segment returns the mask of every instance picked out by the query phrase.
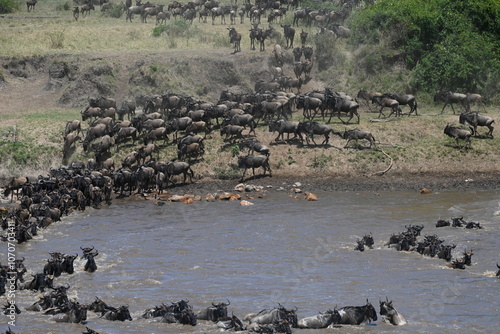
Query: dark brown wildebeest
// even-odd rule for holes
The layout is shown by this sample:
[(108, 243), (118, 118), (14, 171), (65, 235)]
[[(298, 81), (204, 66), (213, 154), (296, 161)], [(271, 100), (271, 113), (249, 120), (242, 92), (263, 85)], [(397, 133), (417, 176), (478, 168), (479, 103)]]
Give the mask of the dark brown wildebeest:
[(444, 102), (444, 105), (442, 109), (441, 114), (443, 113), (446, 106), (450, 105), (453, 111), (453, 115), (455, 112), (453, 105), (454, 104), (461, 103), (464, 108), (467, 112), (467, 103), (466, 98), (468, 97), (464, 94), (460, 93), (455, 93), (450, 91), (446, 91), (444, 92), (439, 92), (434, 95), (434, 102)]
[(229, 124), (221, 127), (220, 134), (222, 136), (226, 135), (225, 136), (224, 141), (228, 140), (228, 138), (233, 141), (237, 138), (241, 138), (242, 136), (242, 132), (244, 128), (243, 126)]
[(472, 132), (473, 136), (477, 136), (477, 126), (484, 126), (488, 127), (489, 131), (487, 132), (486, 136), (493, 138), (492, 132), (494, 128), (492, 125), (495, 121), (491, 118), (486, 116), (480, 115), (476, 112), (468, 112), (464, 113), (460, 113), (459, 122), (461, 124), (469, 125)]
[(192, 178), (194, 177), (194, 173), (190, 166), (190, 164), (186, 162), (173, 161), (169, 161), (166, 165), (165, 171), (164, 171), (167, 177), (167, 180), (173, 184), (175, 184), (173, 181), (173, 177), (177, 175), (183, 174), (183, 183), (187, 183), (186, 182), (187, 177), (189, 177), (191, 183), (193, 182)]
[(120, 128), (118, 132), (116, 133), (115, 138), (115, 143), (118, 151), (120, 143), (125, 141), (128, 138), (132, 138), (134, 144), (137, 137), (137, 129), (134, 127), (126, 127), (124, 128)]
[(199, 143), (189, 143), (191, 144), (186, 144), (182, 145), (178, 151), (178, 159), (180, 160), (191, 159), (191, 158), (196, 159), (202, 156), (204, 152), (203, 145)]
[(300, 32), (300, 37), (302, 46), (304, 46), (306, 43), (308, 35), (308, 32), (307, 32), (302, 29), (301, 34)]
[(464, 147), (471, 147), (471, 143), (470, 138), (472, 135), (471, 131), (464, 130), (457, 127), (452, 126), (448, 124), (447, 124), (444, 130), (444, 134), (452, 138), (454, 138), (458, 146), (460, 147), (458, 140), (460, 139), (465, 140), (465, 144)]
[(9, 183), (5, 186), (4, 191), (4, 195), (7, 199), (10, 193), (11, 197), (11, 203), (13, 200), (13, 196), (15, 191), (17, 198), (19, 195), (19, 191), (25, 184), (29, 183), (29, 179), (26, 177), (13, 177)]
[(162, 144), (166, 145), (168, 142), (168, 131), (166, 127), (161, 127), (150, 130), (144, 137), (144, 142), (146, 146), (150, 140), (152, 143), (156, 143), (157, 140), (159, 140), (163, 139), (164, 143)]
[(299, 122), (293, 122), (282, 119), (277, 120), (269, 122), (269, 132), (278, 132), (278, 136), (275, 139), (275, 141), (278, 141), (281, 136), (281, 140), (284, 140), (284, 133), (287, 133), (287, 140), (289, 140), (289, 136), (291, 132), (295, 136), (291, 139), (296, 138)]
[(63, 158), (66, 158), (72, 145), (78, 140), (82, 139), (81, 138), (78, 134), (79, 133), (70, 133), (64, 136), (63, 154)]
[(73, 16), (76, 21), (78, 20), (80, 14), (80, 10), (78, 6), (75, 6), (73, 9), (72, 14), (73, 12)]

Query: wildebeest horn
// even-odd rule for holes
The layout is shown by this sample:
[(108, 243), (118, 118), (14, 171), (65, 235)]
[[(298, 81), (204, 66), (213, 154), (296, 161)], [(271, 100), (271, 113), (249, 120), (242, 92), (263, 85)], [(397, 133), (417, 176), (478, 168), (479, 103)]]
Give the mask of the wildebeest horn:
[(227, 299), (226, 299), (228, 302), (227, 306), (229, 306), (230, 305), (230, 301)]
[(496, 264), (498, 269), (500, 269), (500, 266), (497, 264), (499, 263)]
[(65, 289), (69, 289), (70, 287), (70, 285), (68, 283), (66, 288), (65, 286)]

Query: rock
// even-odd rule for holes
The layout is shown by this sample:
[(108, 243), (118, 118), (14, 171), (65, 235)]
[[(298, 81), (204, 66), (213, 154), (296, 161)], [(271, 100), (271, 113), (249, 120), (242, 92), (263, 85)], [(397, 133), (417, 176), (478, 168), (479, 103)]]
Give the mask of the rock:
[(226, 192), (219, 194), (218, 197), (219, 200), (229, 200), (233, 197), (240, 199), (241, 197), (240, 195), (232, 193)]
[(244, 200), (243, 199), (240, 203), (241, 206), (249, 206), (254, 205), (254, 203)]
[(432, 193), (432, 191), (426, 188), (421, 188), (419, 191), (420, 194), (428, 194)]
[(169, 197), (168, 200), (174, 202), (178, 202), (183, 200), (184, 196), (178, 195), (173, 195)]
[(205, 195), (205, 197), (206, 201), (210, 202), (214, 202), (216, 198), (215, 197), (213, 194), (209, 194)]
[(298, 188), (302, 186), (303, 185), (299, 182), (295, 182), (292, 186), (294, 188)]
[(292, 192), (297, 193), (302, 193), (302, 190), (299, 188), (292, 188)]
[(234, 191), (243, 192), (245, 189), (246, 191), (246, 185), (242, 183), (239, 183), (241, 184), (237, 184), (234, 188)]
[(251, 192), (256, 190), (256, 187), (253, 185), (246, 185), (245, 187), (245, 191), (247, 192)]
[(317, 201), (318, 199), (317, 195), (309, 192), (304, 193), (306, 194), (305, 200), (310, 201)]

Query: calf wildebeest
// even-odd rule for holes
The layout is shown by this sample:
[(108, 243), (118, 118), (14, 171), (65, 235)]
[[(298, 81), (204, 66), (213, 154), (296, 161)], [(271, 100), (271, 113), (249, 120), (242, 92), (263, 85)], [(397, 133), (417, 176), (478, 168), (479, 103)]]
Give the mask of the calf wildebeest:
[(408, 324), (406, 318), (393, 307), (392, 300), (390, 302), (386, 297), (386, 301), (380, 301), (380, 315), (382, 315), (383, 322), (387, 322), (393, 325), (399, 326)]
[(27, 11), (30, 12), (32, 9), (33, 11), (37, 2), (37, 0), (28, 0), (26, 3), (27, 7)]
[(221, 302), (216, 304), (217, 303), (212, 302), (212, 306), (201, 310), (196, 313), (196, 315), (197, 319), (202, 320), (207, 320), (211, 321), (216, 322), (222, 319), (226, 319), (228, 317), (227, 308), (230, 304), (230, 303), (229, 299), (228, 301), (227, 299), (228, 303)]
[(87, 318), (87, 305), (84, 304), (82, 305), (77, 302), (71, 302), (71, 305), (70, 310), (65, 313), (57, 314), (52, 317), (52, 320), (59, 322), (75, 323), (79, 323), (86, 320)]
[(327, 145), (329, 141), (330, 135), (333, 130), (329, 125), (323, 124), (318, 123), (313, 121), (309, 121), (307, 122), (299, 122), (297, 129), (297, 133), (301, 138), (302, 143), (303, 141), (302, 133), (306, 135), (306, 142), (308, 146), (310, 137), (315, 146), (317, 144), (314, 139), (314, 134), (320, 135), (324, 135), (325, 138), (321, 144), (322, 145)]
[(130, 314), (128, 306), (124, 305), (123, 305), (118, 308), (110, 307), (102, 312), (101, 317), (107, 320), (116, 321), (123, 321), (127, 320), (132, 321), (132, 318)]
[(459, 139), (465, 140), (464, 148), (465, 147), (471, 147), (471, 142), (470, 138), (473, 134), (469, 131), (465, 130), (447, 124), (444, 130), (444, 134), (452, 138), (454, 138), (458, 146), (460, 147), (459, 143)]
[(229, 32), (230, 42), (233, 46), (234, 50), (233, 53), (236, 53), (241, 51), (241, 33), (238, 33), (234, 27), (230, 27), (232, 28), (227, 28)]
[(396, 115), (396, 117), (401, 115), (401, 110), (399, 106), (399, 102), (396, 100), (388, 97), (388, 96), (383, 95), (381, 96), (374, 96), (372, 99), (372, 104), (376, 104), (380, 106), (379, 114), (378, 119), (383, 114), (385, 118), (386, 117), (383, 113), (382, 110), (387, 107), (392, 109), (392, 110), (388, 117), (390, 117), (394, 112)]
[(357, 144), (358, 139), (365, 139), (369, 141), (370, 143), (370, 149), (373, 145), (376, 149), (375, 139), (373, 135), (369, 132), (364, 131), (358, 129), (354, 129), (350, 130), (345, 130), (342, 136), (343, 139), (347, 139), (347, 141), (344, 147), (345, 148), (346, 148), (351, 140), (355, 140)]
[(269, 156), (261, 155), (249, 155), (245, 156), (238, 156), (238, 168), (244, 168), (244, 172), (243, 172), (241, 180), (243, 180), (248, 168), (252, 168), (253, 176), (255, 178), (255, 168), (263, 167), (263, 176), (265, 176), (267, 171), (269, 171), (269, 176), (272, 176), (272, 172), (269, 163)]
[(477, 131), (477, 126), (486, 126), (489, 130), (486, 135), (487, 136), (493, 137), (492, 133), (494, 128), (492, 125), (495, 121), (491, 118), (486, 116), (481, 115), (477, 112), (466, 112), (460, 114), (459, 119), (459, 123), (462, 124), (469, 125), (473, 136), (477, 136), (478, 132)]
[(434, 102), (444, 102), (444, 105), (442, 109), (441, 114), (443, 113), (446, 106), (450, 105), (453, 111), (453, 115), (455, 112), (453, 105), (454, 104), (460, 103), (464, 107), (465, 111), (468, 111), (466, 106), (467, 104), (466, 100), (466, 96), (465, 94), (450, 92), (452, 91), (447, 91), (443, 92), (439, 92), (434, 95)]
[(322, 313), (312, 316), (301, 319), (298, 322), (298, 327), (303, 329), (308, 328), (315, 329), (326, 328), (331, 325), (340, 323), (341, 318), (340, 315), (336, 309), (332, 310), (327, 310), (326, 312)]
[(25, 177), (13, 177), (9, 183), (5, 186), (4, 191), (4, 195), (7, 199), (10, 193), (11, 197), (11, 201), (12, 203), (14, 194), (15, 192), (18, 199), (19, 195), (19, 190), (23, 188), (23, 186), (29, 183), (29, 178)]
[(375, 309), (367, 299), (367, 304), (363, 306), (350, 306), (339, 308), (338, 312), (341, 318), (339, 324), (359, 325), (366, 322), (377, 321), (377, 313)]

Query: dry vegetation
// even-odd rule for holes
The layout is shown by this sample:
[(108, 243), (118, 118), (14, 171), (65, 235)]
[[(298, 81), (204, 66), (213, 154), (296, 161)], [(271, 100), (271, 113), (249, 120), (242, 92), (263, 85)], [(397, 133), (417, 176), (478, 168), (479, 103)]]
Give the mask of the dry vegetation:
[[(57, 1), (39, 2), (34, 12), (22, 11), (0, 20), (0, 56), (5, 68), (0, 68), (0, 156), (0, 176), (4, 178), (16, 175), (45, 175), (49, 168), (56, 168), (65, 163), (62, 158), (62, 133), (66, 120), (79, 119), (88, 97), (104, 93), (97, 83), (110, 90), (108, 96), (117, 98), (118, 102), (137, 94), (173, 92), (191, 95), (204, 100), (215, 102), (221, 90), (227, 88), (238, 91), (249, 92), (257, 78), (269, 75), (269, 58), (273, 43), (282, 41), (278, 38), (270, 43), (266, 52), (250, 51), (247, 33), (250, 26), (248, 19), (244, 25), (237, 24), (236, 29), (243, 32), (242, 53), (232, 55), (227, 35), (227, 25), (194, 22), (188, 39), (163, 35), (153, 38), (154, 19), (143, 25), (138, 17), (131, 23), (119, 18), (102, 17), (98, 7), (90, 15), (75, 22), (70, 11), (55, 11)], [(405, 116), (398, 120), (387, 122), (370, 122), (378, 116), (363, 105), (361, 109), (361, 124), (345, 126), (336, 119), (331, 125), (338, 132), (357, 127), (372, 132), (379, 143), (379, 150), (366, 149), (361, 141), (358, 147), (343, 148), (346, 141), (337, 136), (333, 136), (328, 147), (298, 146), (298, 142), (273, 144), (276, 134), (270, 134), (262, 123), (257, 132), (257, 139), (271, 147), (271, 165), (275, 176), (317, 175), (356, 176), (374, 175), (394, 164), (386, 175), (447, 174), (473, 175), (477, 173), (495, 176), (500, 172), (500, 139), (472, 138), (472, 149), (458, 149), (454, 141), (442, 134), (446, 123), (458, 124), (458, 117), (447, 108), (444, 115), (439, 115), (442, 106), (434, 104), (429, 96), (418, 96), (420, 117)], [(194, 169), (199, 178), (228, 177), (241, 175), (230, 166), (235, 163), (237, 150), (222, 140), (216, 130), (206, 142), (206, 158), (195, 163)], [(363, 78), (364, 87), (359, 87), (347, 74), (320, 73), (315, 69), (313, 79), (304, 90), (320, 89), (327, 86), (354, 96), (360, 88), (366, 88), (367, 78)], [(47, 89), (49, 68), (57, 61), (67, 63), (69, 67), (69, 78), (65, 78), (61, 87)], [(344, 56), (338, 58), (339, 65), (356, 66), (348, 62), (353, 55), (339, 42), (331, 47)], [(97, 66), (110, 66), (111, 74), (94, 81), (87, 78)], [(27, 60), (23, 67), (26, 77), (13, 74), (6, 65), (16, 60)], [(162, 148), (160, 154), (162, 161), (176, 157), (175, 147), (170, 145)], [(84, 161), (89, 158), (78, 144), (70, 159)], [(487, 105), (487, 115), (499, 120), (500, 112), (495, 105)], [(116, 153), (116, 162), (133, 147), (129, 146)], [(378, 90), (383, 78), (377, 77), (371, 88)], [(301, 120), (301, 110), (293, 118)], [(17, 130), (13, 138), (13, 125)], [(222, 81), (219, 74), (225, 72)]]

